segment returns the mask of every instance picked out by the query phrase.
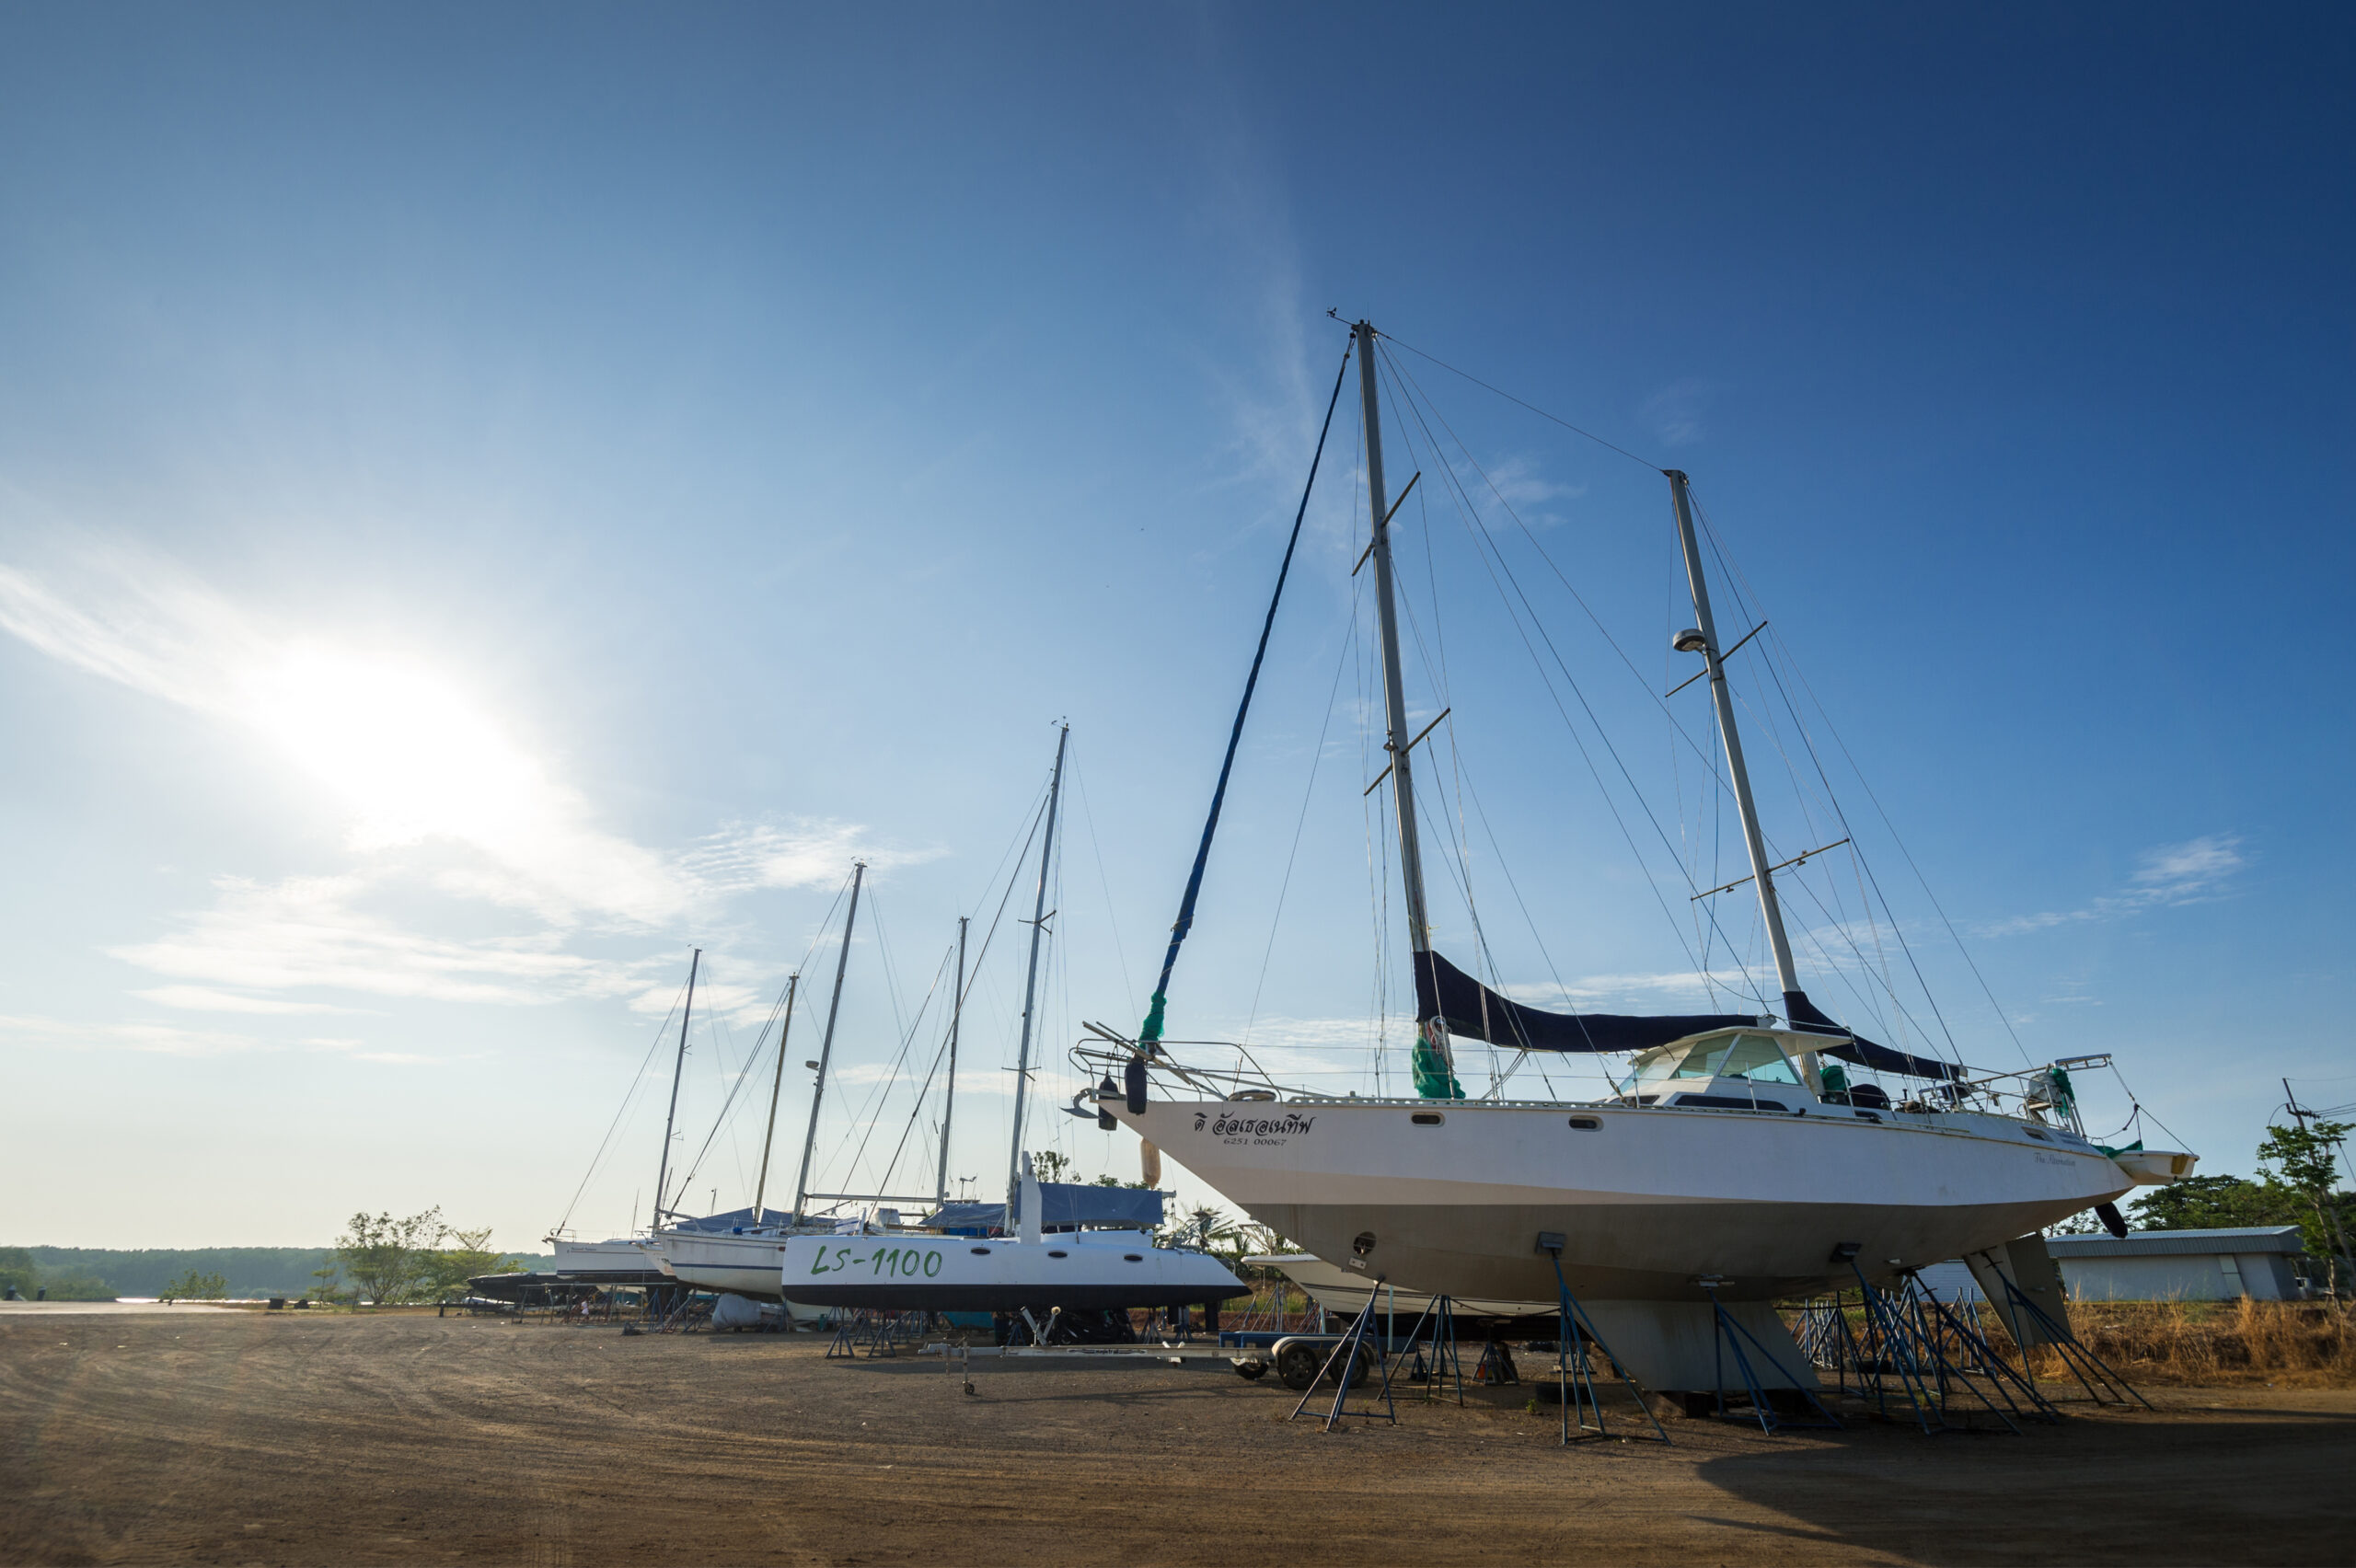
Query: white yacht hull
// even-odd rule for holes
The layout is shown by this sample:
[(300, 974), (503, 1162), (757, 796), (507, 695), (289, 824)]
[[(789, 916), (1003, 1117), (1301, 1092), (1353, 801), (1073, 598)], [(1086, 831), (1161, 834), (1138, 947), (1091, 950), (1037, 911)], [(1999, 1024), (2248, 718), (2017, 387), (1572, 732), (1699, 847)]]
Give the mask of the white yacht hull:
[[(640, 1245), (650, 1256), (658, 1258), (664, 1272), (694, 1288), (738, 1295), (762, 1301), (782, 1301), (780, 1269), (789, 1238), (782, 1234), (747, 1235), (665, 1230)], [(825, 1308), (808, 1303), (783, 1301), (790, 1316), (797, 1323), (814, 1323), (824, 1316)]]
[(1864, 1119), (1830, 1109), (1804, 1115), (1664, 1107), (1451, 1102), (1156, 1101), (1138, 1115), (1113, 1096), (1103, 1106), (1251, 1215), (1318, 1256), (1412, 1290), (1505, 1302), (1551, 1302), (1556, 1294), (1553, 1266), (1537, 1244), (1541, 1233), (1561, 1234), (1566, 1283), (1584, 1300), (1704, 1301), (1709, 1276), (1725, 1300), (1765, 1300), (1833, 1286), (1853, 1277), (1835, 1253), (1848, 1243), (1869, 1275), (1951, 1258), (2015, 1238), (2127, 1191), (2132, 1182), (2114, 1161), (2067, 1132), (1968, 1112)]
[(645, 1283), (663, 1273), (658, 1262), (642, 1251), (637, 1241), (629, 1239), (613, 1239), (595, 1242), (552, 1238), (549, 1241), (554, 1256), (554, 1272), (564, 1278), (592, 1285), (627, 1285)]

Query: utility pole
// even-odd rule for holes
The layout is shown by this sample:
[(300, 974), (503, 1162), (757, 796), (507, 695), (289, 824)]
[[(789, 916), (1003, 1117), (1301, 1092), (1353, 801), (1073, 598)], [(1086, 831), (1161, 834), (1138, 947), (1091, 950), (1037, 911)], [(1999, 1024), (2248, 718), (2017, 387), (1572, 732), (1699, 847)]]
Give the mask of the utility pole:
[[(2328, 1289), (2336, 1299), (2339, 1294), (2338, 1280), (2340, 1260), (2350, 1255), (2338, 1211), (2339, 1206), (2329, 1181), (2316, 1202), (2331, 1237), (2335, 1254), (2329, 1262)], [(2286, 1078), (2280, 1080), (2285, 1089), (2287, 1112), (2298, 1122), (2303, 1131), (2313, 1131), (2306, 1125), (2310, 1120), (2322, 1120), (2319, 1113), (2301, 1107)], [(2336, 1137), (2328, 1139), (2343, 1168), (2346, 1162), (2344, 1142)]]

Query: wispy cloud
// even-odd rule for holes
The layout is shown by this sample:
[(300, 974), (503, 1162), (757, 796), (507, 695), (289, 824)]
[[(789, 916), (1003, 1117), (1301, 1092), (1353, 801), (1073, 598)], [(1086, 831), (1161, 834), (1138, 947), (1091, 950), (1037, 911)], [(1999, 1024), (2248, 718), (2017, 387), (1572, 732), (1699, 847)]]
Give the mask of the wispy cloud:
[(1700, 440), (1704, 432), (1703, 418), (1722, 387), (1719, 384), (1694, 378), (1684, 378), (1669, 384), (1646, 399), (1639, 412), (1644, 422), (1663, 447), (1679, 447)]
[(132, 994), (142, 999), (182, 1010), (271, 1015), (314, 1014), (347, 1014), (362, 1010), (332, 1004), (237, 994), (209, 986), (167, 986), (136, 991)]
[[(583, 997), (622, 997), (642, 1011), (668, 1008), (671, 989), (632, 963), (584, 951), (583, 938), (642, 935), (691, 918), (709, 923), (726, 901), (753, 891), (821, 886), (845, 874), (855, 857), (882, 870), (939, 853), (881, 843), (860, 824), (813, 819), (729, 824), (679, 851), (643, 845), (604, 825), (593, 805), (456, 678), (400, 651), (352, 648), (269, 626), (166, 562), (101, 550), (51, 576), (0, 565), (0, 628), (69, 665), (246, 731), (323, 790), (345, 814), (348, 864), (329, 873), (266, 882), (229, 875), (216, 880), (212, 907), (182, 914), (164, 935), (111, 950), (116, 956), (172, 982), (138, 995), (177, 1010), (267, 1015), (352, 1010), (302, 991), (520, 1006)], [(411, 915), (421, 896), (473, 907), (465, 917), (434, 923), (450, 936), (415, 928)], [(757, 1012), (765, 999), (747, 989), (740, 998), (713, 991), (710, 1006)], [(203, 1044), (205, 1031), (148, 1035)]]
[(2249, 863), (2238, 835), (2218, 834), (2144, 850), (2125, 889), (2100, 896), (2073, 910), (2038, 912), (1981, 926), (1979, 934), (1989, 938), (2019, 935), (2069, 925), (2120, 919), (2154, 909), (2206, 901), (2220, 895), (2228, 881)]
[(264, 993), (315, 987), (467, 1003), (533, 1003), (591, 992), (618, 996), (632, 988), (629, 978), (587, 957), (562, 950), (560, 933), (545, 930), (520, 937), (453, 940), (410, 931), (360, 906), (382, 882), (363, 874), (261, 883), (232, 877), (217, 881), (215, 907), (183, 917), (179, 929), (154, 940), (112, 950), (113, 955), (156, 974), (200, 984), (214, 992)]
[(23, 1043), (62, 1050), (125, 1050), (161, 1055), (201, 1057), (263, 1052), (326, 1052), (390, 1065), (413, 1065), (436, 1059), (422, 1055), (375, 1049), (369, 1041), (355, 1038), (317, 1037), (281, 1041), (230, 1031), (190, 1028), (150, 1021), (96, 1023), (38, 1017), (0, 1015), (0, 1033)]

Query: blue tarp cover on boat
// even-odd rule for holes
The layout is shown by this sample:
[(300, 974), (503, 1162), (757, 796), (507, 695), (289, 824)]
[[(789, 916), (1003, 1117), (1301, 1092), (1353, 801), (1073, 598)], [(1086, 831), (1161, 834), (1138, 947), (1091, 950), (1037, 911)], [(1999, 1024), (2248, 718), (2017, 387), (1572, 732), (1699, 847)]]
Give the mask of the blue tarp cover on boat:
[[(666, 1216), (667, 1226), (677, 1229), (696, 1232), (726, 1233), (756, 1224), (756, 1210), (749, 1207), (700, 1217)], [(790, 1216), (772, 1207), (768, 1211), (769, 1224), (780, 1224)]]
[[(1042, 1225), (1048, 1228), (1076, 1226), (1150, 1228), (1163, 1221), (1165, 1194), (1158, 1190), (1086, 1184), (1041, 1182)], [(955, 1229), (1005, 1228), (1006, 1222), (1004, 1204), (956, 1203), (944, 1205), (923, 1222), (927, 1227)]]

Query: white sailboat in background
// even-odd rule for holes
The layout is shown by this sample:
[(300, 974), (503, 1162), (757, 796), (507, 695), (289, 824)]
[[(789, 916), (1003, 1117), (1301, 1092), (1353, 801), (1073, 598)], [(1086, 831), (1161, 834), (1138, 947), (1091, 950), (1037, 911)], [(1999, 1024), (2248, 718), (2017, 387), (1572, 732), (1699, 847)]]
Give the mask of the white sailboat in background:
[[(1220, 1261), (1191, 1249), (1160, 1245), (1142, 1228), (1082, 1224), (1047, 1232), (1045, 1194), (1022, 1142), (1042, 945), (1049, 916), (1046, 905), (1068, 731), (1061, 729), (1046, 806), (1019, 1040), (1006, 1219), (1012, 1234), (965, 1238), (903, 1232), (850, 1237), (796, 1235), (786, 1239), (775, 1288), (799, 1301), (842, 1309), (1010, 1312), (1027, 1309), (1117, 1311), (1124, 1309), (1210, 1307), (1250, 1289)], [(943, 1132), (942, 1193), (946, 1190), (946, 1136)], [(1062, 1190), (1083, 1198), (1093, 1189)]]
[[(1387, 726), (1387, 768), (1418, 1005), (1417, 1098), (1337, 1096), (1205, 1061), (1244, 1058), (1215, 1047), (1184, 1062), (1160, 1041), (1169, 963), (1138, 1039), (1106, 1031), (1074, 1053), (1103, 1114), (1133, 1128), (1251, 1215), (1338, 1270), (1419, 1293), (1551, 1308), (1564, 1286), (1579, 1297), (1643, 1380), (1657, 1388), (1706, 1387), (1714, 1296), (1754, 1331), (1789, 1343), (1767, 1302), (1949, 1259), (1998, 1245), (2096, 1205), (2107, 1206), (2138, 1182), (2181, 1177), (2192, 1158), (2177, 1154), (2124, 1165), (2082, 1135), (2067, 1070), (2107, 1064), (2108, 1056), (2072, 1058), (2025, 1073), (1981, 1073), (1868, 1042), (1821, 1014), (1799, 986), (1747, 773), (1683, 473), (1665, 469), (1697, 625), (1674, 644), (1703, 658), (1760, 911), (1783, 994), (1781, 1018), (1719, 1015), (1664, 1019), (1539, 1012), (1487, 988), (1433, 950), (1423, 882), (1409, 726), (1397, 625), (1377, 380), (1377, 332), (1363, 320), (1351, 329), (1359, 374)], [(1469, 1037), (1523, 1052), (1629, 1052), (1634, 1064), (1614, 1095), (1589, 1101), (1467, 1097), (1455, 1079), (1452, 1041)], [(1898, 1101), (1845, 1079), (1849, 1066), (1919, 1079), (1926, 1087)], [(1184, 939), (1211, 836), (1207, 829), (1170, 951)]]
[[(965, 919), (959, 919), (958, 960), (948, 1043), (948, 1066), (938, 1185), (932, 1196), (814, 1193), (808, 1185), (866, 867), (865, 861), (854, 861), (837, 969), (819, 1056), (810, 1066), (815, 1074), (810, 1114), (791, 1210), (768, 1211), (764, 1202), (800, 974), (790, 974), (782, 1013), (771, 1098), (753, 1204), (745, 1210), (698, 1218), (663, 1210), (649, 1236), (636, 1244), (669, 1275), (692, 1287), (780, 1304), (794, 1323), (815, 1324), (826, 1315), (825, 1305), (784, 1298), (780, 1289), (780, 1270), (789, 1239), (801, 1235), (835, 1235), (848, 1228), (860, 1233), (900, 1228), (899, 1211), (886, 1205), (940, 1203), (947, 1196), (948, 1129), (953, 1113), (957, 1042), (964, 990)], [(811, 1202), (862, 1202), (872, 1205), (865, 1217), (847, 1221), (837, 1215), (811, 1216)], [(670, 1139), (667, 1127), (658, 1192), (667, 1190)], [(684, 1063), (687, 1026), (683, 1016), (679, 1062)], [(692, 1012), (694, 979), (692, 967), (687, 1008)], [(676, 1114), (678, 1072), (675, 1067), (673, 1118)]]

